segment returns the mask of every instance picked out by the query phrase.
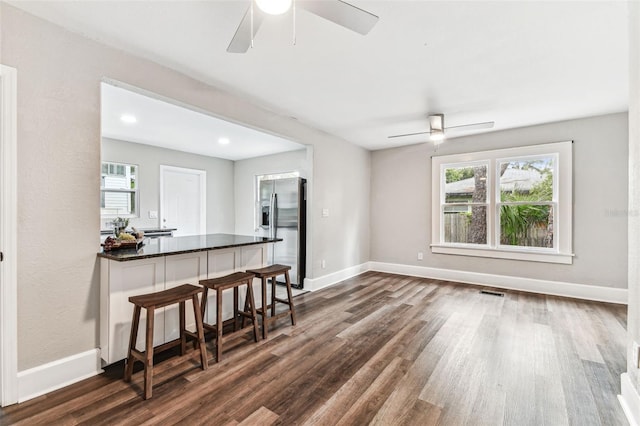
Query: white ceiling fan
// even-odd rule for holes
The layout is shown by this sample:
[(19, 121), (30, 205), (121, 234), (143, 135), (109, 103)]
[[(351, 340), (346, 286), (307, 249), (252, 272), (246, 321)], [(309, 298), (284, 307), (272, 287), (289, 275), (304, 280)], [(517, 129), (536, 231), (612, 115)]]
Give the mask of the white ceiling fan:
[(445, 138), (445, 134), (454, 131), (468, 131), (492, 128), (495, 124), (493, 121), (476, 123), (445, 127), (444, 120), (444, 114), (432, 114), (428, 116), (429, 126), (429, 130), (425, 131), (388, 136), (388, 138), (396, 138), (420, 135), (426, 134), (430, 134), (430, 139), (435, 142), (441, 141)]
[(253, 39), (264, 19), (268, 14), (277, 15), (287, 12), (293, 6), (295, 11), (298, 7), (365, 36), (379, 20), (378, 16), (340, 0), (252, 0), (239, 25), (227, 49), (231, 53), (245, 53), (252, 44)]

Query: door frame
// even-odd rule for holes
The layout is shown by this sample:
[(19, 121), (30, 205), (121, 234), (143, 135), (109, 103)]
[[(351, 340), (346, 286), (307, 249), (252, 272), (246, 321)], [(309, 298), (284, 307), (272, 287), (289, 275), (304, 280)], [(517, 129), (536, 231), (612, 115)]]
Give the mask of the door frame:
[(160, 212), (159, 219), (159, 227), (163, 227), (163, 221), (165, 217), (164, 204), (164, 175), (165, 171), (169, 171), (174, 172), (194, 175), (198, 176), (200, 180), (200, 218), (199, 231), (201, 235), (206, 234), (206, 203), (207, 199), (206, 184), (206, 171), (204, 170), (165, 165), (160, 165), (159, 192), (159, 208)]
[(17, 69), (0, 64), (0, 210), (0, 248), (5, 256), (0, 269), (0, 400), (2, 406), (18, 403), (17, 353), (17, 194)]

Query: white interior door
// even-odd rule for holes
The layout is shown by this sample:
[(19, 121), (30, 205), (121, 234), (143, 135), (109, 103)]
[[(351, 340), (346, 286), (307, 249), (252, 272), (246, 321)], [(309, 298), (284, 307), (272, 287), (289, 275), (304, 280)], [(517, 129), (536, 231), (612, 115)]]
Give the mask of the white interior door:
[(164, 228), (177, 228), (173, 235), (177, 236), (198, 235), (206, 234), (206, 171), (161, 165), (160, 170), (160, 226)]

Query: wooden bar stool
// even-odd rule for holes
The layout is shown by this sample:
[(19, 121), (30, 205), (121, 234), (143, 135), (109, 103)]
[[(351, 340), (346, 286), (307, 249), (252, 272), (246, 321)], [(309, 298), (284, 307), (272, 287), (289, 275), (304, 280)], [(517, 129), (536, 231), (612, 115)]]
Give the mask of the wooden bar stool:
[[(201, 366), (204, 371), (208, 366), (201, 312), (198, 308), (198, 294), (202, 292), (202, 288), (191, 284), (184, 284), (177, 287), (158, 292), (129, 297), (129, 301), (134, 304), (134, 310), (128, 355), (125, 367), (124, 381), (130, 382), (133, 371), (133, 366), (136, 360), (141, 361), (144, 365), (144, 400), (149, 399), (152, 395), (153, 355), (179, 345), (181, 355), (184, 355), (186, 347), (186, 335), (195, 335), (200, 350)], [(180, 328), (180, 338), (154, 348), (153, 344), (154, 326), (154, 310), (173, 304), (179, 304)], [(147, 310), (146, 325), (146, 339), (145, 351), (141, 352), (135, 349), (142, 307)], [(196, 323), (196, 333), (191, 333), (185, 330), (185, 301), (191, 299), (193, 304)]]
[[(244, 320), (248, 318), (252, 321), (254, 338), (255, 342), (258, 342), (258, 324), (252, 285), (254, 274), (243, 272), (237, 272), (224, 276), (211, 279), (201, 280), (200, 284), (204, 286), (204, 292), (201, 304), (201, 309), (202, 317), (204, 317), (207, 301), (208, 288), (216, 292), (216, 324), (214, 325), (203, 322), (203, 327), (215, 331), (216, 341), (216, 362), (221, 361), (223, 338), (227, 338), (244, 331)], [(222, 318), (222, 299), (223, 291), (232, 288), (234, 296), (233, 321), (233, 332), (224, 334), (223, 333), (224, 324)], [(243, 285), (247, 285), (245, 308), (243, 312), (238, 309), (238, 288)], [(238, 316), (243, 316), (242, 325), (241, 329), (236, 329), (236, 325)]]
[[(261, 279), (262, 305), (257, 311), (262, 316), (262, 331), (263, 339), (267, 339), (269, 324), (284, 316), (290, 316), (292, 325), (296, 325), (295, 311), (292, 294), (289, 271), (292, 267), (285, 265), (276, 264), (262, 268), (246, 270), (252, 274)], [(281, 299), (276, 297), (276, 276), (284, 274), (288, 300)], [(267, 306), (267, 280), (271, 278), (271, 304)], [(280, 313), (276, 314), (276, 302), (282, 303), (287, 305), (288, 309)], [(271, 308), (271, 316), (268, 315), (268, 308)]]

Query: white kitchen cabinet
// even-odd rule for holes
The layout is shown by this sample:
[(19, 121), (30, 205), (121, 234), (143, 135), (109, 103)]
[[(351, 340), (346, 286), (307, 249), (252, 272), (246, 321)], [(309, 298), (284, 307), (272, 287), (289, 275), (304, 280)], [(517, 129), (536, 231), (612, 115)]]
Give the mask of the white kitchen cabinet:
[[(193, 284), (198, 285), (199, 281), (207, 277), (207, 252), (197, 252), (168, 256), (165, 257), (165, 289), (172, 288), (184, 284)], [(164, 337), (166, 342), (179, 338), (179, 306), (177, 304), (165, 307), (164, 322)], [(195, 331), (195, 319), (191, 302), (185, 302), (185, 321), (187, 329)]]
[[(165, 288), (165, 257), (160, 257), (124, 262), (119, 262), (101, 258), (101, 314), (100, 331), (101, 357), (109, 364), (126, 357), (129, 342), (133, 312), (133, 305), (127, 299), (131, 296), (160, 291)], [(164, 319), (164, 309), (158, 309), (155, 313), (154, 345), (162, 344), (165, 340)], [(138, 334), (136, 347), (143, 351), (145, 344), (145, 336), (146, 310), (142, 309), (140, 327)]]
[[(244, 271), (251, 268), (258, 268), (266, 264), (267, 258), (267, 245), (252, 245), (248, 246), (208, 251), (208, 271), (207, 278), (215, 278), (239, 271)], [(216, 307), (215, 292), (209, 290), (208, 302), (204, 320), (208, 323), (215, 324)], [(223, 303), (223, 319), (230, 318), (233, 316), (233, 290), (229, 289), (224, 292)], [(257, 307), (261, 306), (258, 299), (260, 284), (260, 280), (254, 280), (254, 291)], [(242, 287), (239, 292), (239, 302), (240, 306), (244, 306), (246, 291)]]
[[(263, 245), (261, 246), (249, 246), (245, 247), (241, 254), (241, 262), (244, 266), (243, 270), (260, 268), (267, 265), (268, 255), (267, 245)], [(262, 307), (261, 290), (261, 279), (253, 279), (253, 291), (256, 305), (256, 309)], [(267, 291), (268, 301), (270, 300), (270, 286), (266, 286), (268, 287)]]

